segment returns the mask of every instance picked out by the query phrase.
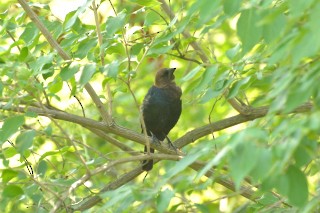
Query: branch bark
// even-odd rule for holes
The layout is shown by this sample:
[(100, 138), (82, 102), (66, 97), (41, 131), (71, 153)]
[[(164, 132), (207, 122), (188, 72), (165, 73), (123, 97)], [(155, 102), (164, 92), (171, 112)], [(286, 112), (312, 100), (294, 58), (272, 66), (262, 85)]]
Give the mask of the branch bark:
[[(104, 123), (81, 117), (57, 110), (51, 109), (47, 109), (43, 110), (42, 108), (34, 107), (16, 107), (9, 108), (0, 105), (0, 109), (14, 111), (20, 113), (31, 111), (43, 116), (48, 116), (48, 114), (52, 117), (58, 119), (79, 124), (103, 137), (103, 133), (107, 132), (116, 134), (144, 145), (145, 138), (143, 134), (140, 134), (133, 131), (117, 125), (108, 126)], [(176, 147), (181, 148), (196, 140), (213, 132), (221, 130), (242, 123), (260, 118), (267, 115), (269, 107), (267, 106), (251, 109), (250, 115), (243, 115), (241, 114), (212, 123), (195, 129), (188, 132), (174, 143)], [(143, 172), (140, 166), (131, 171), (122, 175), (120, 178), (110, 183), (100, 191), (103, 192), (115, 189), (131, 181)], [(89, 208), (101, 201), (100, 196), (95, 196), (93, 197), (89, 197), (79, 204), (73, 207), (74, 210), (84, 210)], [(313, 105), (310, 103), (305, 103), (291, 112), (292, 113), (303, 113), (311, 110)], [(255, 191), (250, 187), (241, 188), (241, 195), (254, 201), (253, 195)], [(227, 179), (220, 178), (215, 181), (229, 189), (234, 191), (235, 189), (233, 182)], [(162, 146), (156, 146), (151, 143), (152, 147), (163, 153), (171, 154), (175, 154), (174, 151)], [(201, 170), (204, 165), (202, 162), (197, 161), (192, 164), (189, 167), (197, 171)], [(117, 146), (122, 149), (131, 151), (133, 150), (127, 147), (123, 147), (119, 144), (115, 146)], [(211, 177), (213, 173), (212, 169), (205, 174), (207, 177)], [(156, 159), (154, 163), (158, 163)], [(117, 143), (121, 142), (116, 141)]]
[[(122, 137), (139, 143), (145, 146), (145, 138), (143, 134), (138, 133), (134, 131), (118, 125), (114, 124), (110, 126), (102, 122), (97, 121), (61, 111), (53, 109), (44, 109), (32, 106), (28, 107), (24, 106), (14, 107), (8, 107), (1, 104), (0, 109), (5, 110), (14, 111), (20, 113), (24, 113), (30, 111), (38, 114), (39, 115), (48, 117), (50, 116), (57, 119), (66, 121), (78, 124), (82, 126), (91, 130), (95, 129), (121, 136)], [(268, 112), (269, 107), (267, 106), (256, 108), (252, 108), (250, 114), (246, 115), (239, 114), (222, 120), (205, 125), (201, 127), (196, 128), (188, 132), (180, 138), (175, 141), (174, 144), (177, 148), (181, 148), (195, 141), (200, 138), (210, 134), (217, 131), (224, 129), (249, 121), (265, 116)], [(303, 113), (311, 110), (313, 105), (310, 103), (305, 103), (294, 110), (290, 113)], [(161, 145), (151, 144), (152, 148), (156, 149), (161, 152), (169, 154), (175, 154), (175, 151)], [(280, 112), (277, 114), (281, 114)]]

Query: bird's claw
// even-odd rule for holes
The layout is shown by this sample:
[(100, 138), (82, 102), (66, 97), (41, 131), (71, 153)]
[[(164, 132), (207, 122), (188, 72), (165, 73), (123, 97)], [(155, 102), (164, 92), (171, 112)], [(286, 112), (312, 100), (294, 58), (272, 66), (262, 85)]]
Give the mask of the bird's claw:
[(170, 149), (176, 151), (174, 152), (178, 153), (177, 150), (177, 149), (172, 143), (170, 139), (166, 136), (166, 138), (168, 142), (169, 147)]
[(169, 140), (168, 142), (169, 148), (173, 150), (177, 153), (177, 147), (175, 147)]
[(158, 138), (157, 139), (153, 133), (151, 133), (152, 137), (151, 143), (156, 144), (154, 145), (160, 146), (161, 144), (161, 143)]

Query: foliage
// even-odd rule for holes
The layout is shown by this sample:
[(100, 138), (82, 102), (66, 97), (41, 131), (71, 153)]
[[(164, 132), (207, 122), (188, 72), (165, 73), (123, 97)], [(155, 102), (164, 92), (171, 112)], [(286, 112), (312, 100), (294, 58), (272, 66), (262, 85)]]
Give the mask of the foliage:
[[(288, 211), (315, 212), (320, 211), (319, 176), (320, 91), (318, 85), (320, 77), (320, 41), (319, 20), (320, 2), (316, 0), (239, 0), (163, 1), (128, 0), (124, 1), (103, 1), (98, 4), (98, 17), (102, 38), (99, 42), (95, 21), (86, 22), (86, 17), (94, 18), (94, 0), (76, 8), (61, 19), (53, 11), (54, 4), (46, 1), (28, 3), (50, 34), (71, 57), (63, 57), (59, 51), (55, 51), (28, 12), (12, 1), (3, 2), (0, 7), (0, 126), (1, 212), (35, 212), (83, 210), (106, 212), (154, 211), (161, 212), (179, 211), (188, 212), (284, 212)], [(153, 81), (155, 71), (160, 67), (177, 67), (176, 80), (183, 90), (183, 113), (177, 125), (170, 133), (170, 138), (186, 154), (181, 161), (160, 160), (143, 182), (144, 173), (139, 169), (144, 140), (144, 136), (140, 134), (139, 105)], [(103, 103), (103, 109), (99, 108), (99, 103), (90, 89), (90, 84)], [(165, 153), (175, 154), (166, 147), (158, 149)], [(91, 206), (84, 206), (85, 201), (92, 202)], [(109, 123), (111, 115), (116, 124)]]

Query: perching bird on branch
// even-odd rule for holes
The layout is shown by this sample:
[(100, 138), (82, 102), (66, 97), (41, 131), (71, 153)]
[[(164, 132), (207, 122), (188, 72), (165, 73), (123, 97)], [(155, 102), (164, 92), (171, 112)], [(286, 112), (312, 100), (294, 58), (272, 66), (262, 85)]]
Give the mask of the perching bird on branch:
[[(167, 138), (169, 145), (175, 148), (167, 136), (170, 131), (176, 124), (180, 116), (182, 108), (181, 101), (181, 94), (182, 96), (181, 88), (177, 86), (174, 80), (175, 79), (174, 72), (177, 68), (164, 68), (159, 70), (156, 74), (154, 85), (150, 88), (147, 94), (144, 99), (142, 107), (142, 111), (147, 133), (148, 136), (152, 136), (153, 142), (157, 142), (162, 141)], [(153, 168), (153, 160), (143, 160), (142, 170), (149, 171)], [(150, 148), (150, 152), (154, 153), (154, 149)], [(145, 145), (144, 151), (146, 154), (147, 148)]]

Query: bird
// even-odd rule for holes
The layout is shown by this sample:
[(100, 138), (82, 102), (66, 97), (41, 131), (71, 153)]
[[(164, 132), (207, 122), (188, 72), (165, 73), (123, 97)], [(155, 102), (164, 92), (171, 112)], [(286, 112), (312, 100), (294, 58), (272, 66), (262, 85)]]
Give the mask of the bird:
[[(158, 70), (155, 76), (154, 85), (150, 87), (143, 101), (142, 108), (142, 113), (147, 135), (152, 137), (152, 142), (157, 142), (162, 141), (166, 138), (170, 146), (176, 150), (168, 137), (168, 134), (178, 121), (181, 114), (182, 108), (182, 103), (181, 98), (182, 92), (180, 87), (176, 85), (174, 73), (177, 68), (163, 68)], [(153, 167), (153, 160), (144, 160), (142, 163), (142, 169), (145, 171), (150, 171)], [(150, 152), (154, 154), (154, 149), (150, 148)], [(145, 145), (144, 150), (146, 154), (147, 148)]]

